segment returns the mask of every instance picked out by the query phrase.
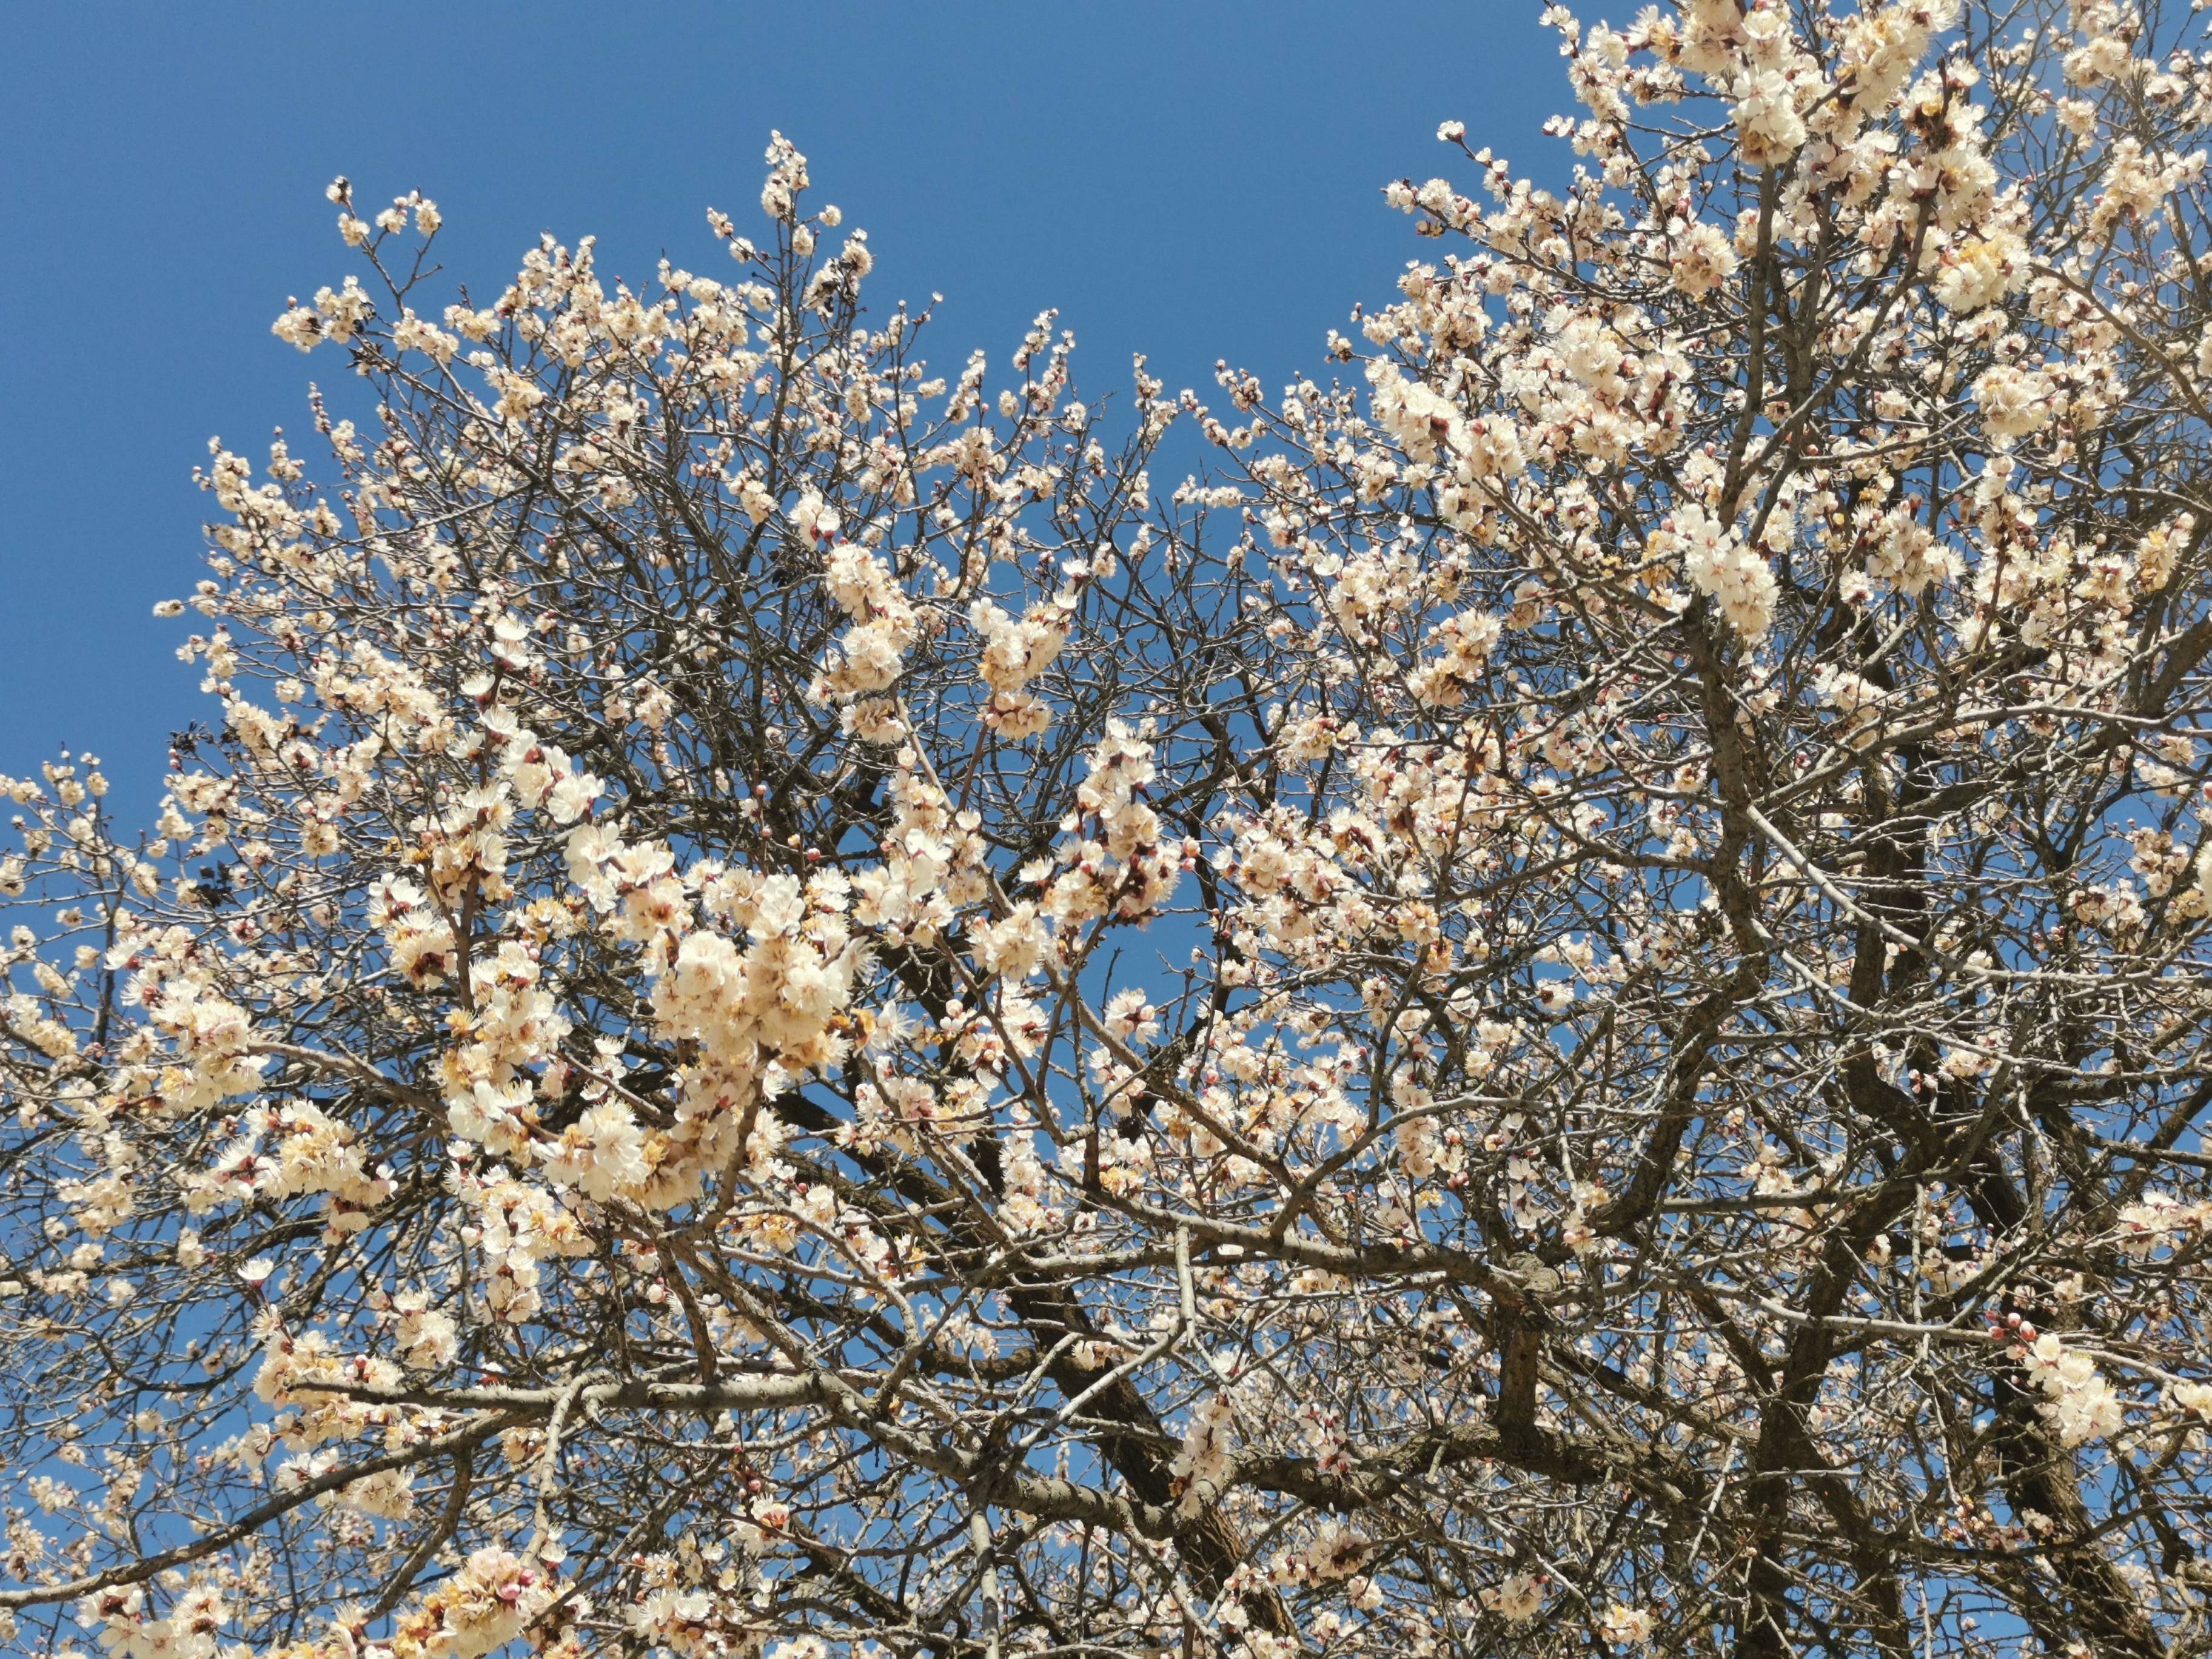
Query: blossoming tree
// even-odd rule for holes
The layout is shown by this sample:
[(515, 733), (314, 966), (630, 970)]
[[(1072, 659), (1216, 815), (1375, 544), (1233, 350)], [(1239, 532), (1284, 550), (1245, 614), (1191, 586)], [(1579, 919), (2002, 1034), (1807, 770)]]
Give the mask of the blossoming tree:
[[(216, 730), (180, 738), (158, 824), (118, 827), (89, 757), (10, 784), (21, 846), (0, 867), (20, 909), (0, 1018), (0, 1427), (9, 1651), (456, 1659), (498, 1652), (1036, 1656), (1677, 1652), (2180, 1656), (2212, 1646), (2208, 945), (2212, 336), (2203, 154), (2212, 64), (2155, 6), (1692, 1), (1616, 30), (1552, 13), (1577, 99), (1571, 186), (1541, 190), (1446, 125), (1476, 177), (1388, 191), (1442, 254), (1280, 397), (1224, 367), (1215, 408), (1138, 371), (1125, 405), (1083, 404), (1048, 315), (1010, 362), (931, 375), (911, 313), (862, 307), (872, 257), (776, 139), (758, 245), (712, 214), (734, 264), (627, 289), (549, 238), (496, 297), (426, 294), (432, 203), (335, 200), (361, 270), (283, 315), (276, 333), (362, 377), (315, 405), (313, 444), (211, 455), (211, 574), (188, 603)], [(1211, 471), (1165, 484), (1182, 431)]]

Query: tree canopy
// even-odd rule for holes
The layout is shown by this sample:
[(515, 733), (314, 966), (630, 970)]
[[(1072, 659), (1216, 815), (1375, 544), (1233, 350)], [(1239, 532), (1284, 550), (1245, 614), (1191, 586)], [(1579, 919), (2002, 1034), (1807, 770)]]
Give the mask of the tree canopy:
[(2211, 324), (2206, 162), (2212, 59), (2160, 3), (1685, 0), (1614, 28), (1551, 9), (1574, 97), (1571, 184), (1541, 189), (1447, 122), (1457, 175), (1385, 191), (1437, 249), (1284, 388), (1224, 365), (1203, 396), (1152, 375), (1085, 403), (1050, 313), (1004, 365), (924, 366), (921, 313), (863, 304), (872, 256), (776, 137), (752, 238), (711, 211), (732, 264), (626, 288), (549, 236), (496, 295), (439, 288), (434, 204), (331, 191), (356, 269), (277, 319), (280, 337), (354, 374), (313, 399), (311, 443), (210, 451), (209, 577), (179, 603), (214, 713), (179, 736), (157, 823), (118, 823), (88, 756), (18, 781), (0, 1048), (0, 1642), (132, 1659), (472, 1659), (489, 1654), (1131, 1659), (1589, 1653), (2173, 1656), (2210, 1651), (2211, 855)]

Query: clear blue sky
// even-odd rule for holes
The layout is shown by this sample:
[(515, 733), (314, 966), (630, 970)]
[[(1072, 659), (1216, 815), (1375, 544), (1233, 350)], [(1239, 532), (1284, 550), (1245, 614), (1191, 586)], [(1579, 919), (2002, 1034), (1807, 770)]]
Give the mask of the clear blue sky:
[(495, 292), (540, 230), (599, 236), (602, 270), (646, 278), (662, 253), (703, 271), (720, 268), (704, 208), (754, 218), (766, 135), (780, 127), (809, 155), (817, 193), (871, 233), (876, 301), (945, 294), (929, 355), (951, 368), (979, 345), (1000, 363), (1031, 315), (1052, 305), (1077, 332), (1079, 384), (1122, 391), (1131, 352), (1144, 349), (1171, 386), (1200, 386), (1224, 356), (1276, 383), (1320, 360), (1320, 341), (1358, 300), (1377, 301), (1419, 245), (1378, 194), (1386, 179), (1453, 171), (1434, 129), (1446, 117), (1540, 176), (1559, 176), (1571, 159), (1537, 126), (1567, 100), (1556, 46), (1531, 0), (1079, 3), (562, 3), (179, 4), (74, 0), (12, 13), (0, 76), (0, 476), (8, 509), (0, 518), (0, 772), (27, 771), (64, 741), (102, 755), (131, 812), (151, 804), (168, 731), (210, 711), (170, 653), (182, 629), (149, 608), (198, 580), (202, 498), (189, 480), (211, 433), (252, 453), (276, 425), (305, 433), (304, 386), (340, 360), (297, 355), (267, 331), (282, 303), (348, 269), (321, 188), (343, 172), (368, 204), (416, 187), (441, 203), (448, 274)]

